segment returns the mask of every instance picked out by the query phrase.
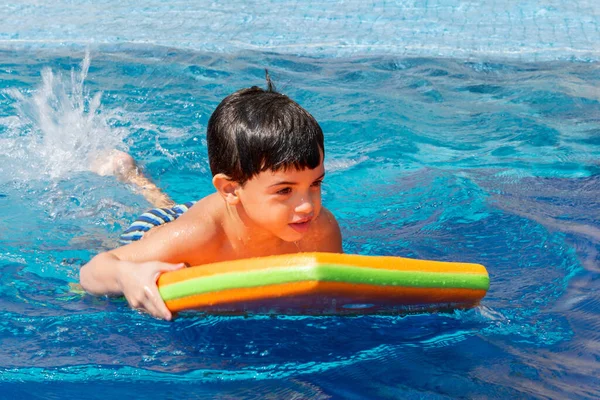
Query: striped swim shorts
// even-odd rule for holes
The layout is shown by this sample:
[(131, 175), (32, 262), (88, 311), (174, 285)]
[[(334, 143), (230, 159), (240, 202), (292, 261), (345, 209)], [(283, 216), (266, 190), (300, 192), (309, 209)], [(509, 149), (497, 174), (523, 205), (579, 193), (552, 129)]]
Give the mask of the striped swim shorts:
[(120, 236), (120, 244), (129, 244), (142, 238), (146, 232), (153, 228), (173, 221), (187, 211), (196, 202), (187, 202), (187, 203), (176, 205), (170, 208), (155, 208), (148, 211), (139, 216)]

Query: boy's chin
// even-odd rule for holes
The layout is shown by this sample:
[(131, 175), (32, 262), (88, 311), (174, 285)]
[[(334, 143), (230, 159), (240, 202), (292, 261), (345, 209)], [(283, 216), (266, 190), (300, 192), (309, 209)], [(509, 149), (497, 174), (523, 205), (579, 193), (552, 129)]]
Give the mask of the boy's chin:
[(291, 228), (287, 228), (285, 232), (278, 236), (283, 240), (283, 241), (293, 243), (291, 242), (296, 242), (302, 239), (306, 234), (307, 233), (302, 233), (295, 231)]

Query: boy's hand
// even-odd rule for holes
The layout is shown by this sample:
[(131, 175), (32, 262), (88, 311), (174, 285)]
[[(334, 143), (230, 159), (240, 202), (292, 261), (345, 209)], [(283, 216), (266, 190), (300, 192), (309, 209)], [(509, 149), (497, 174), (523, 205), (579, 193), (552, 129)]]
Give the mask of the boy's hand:
[(166, 306), (160, 295), (156, 282), (161, 273), (180, 269), (185, 267), (185, 263), (173, 264), (151, 261), (153, 262), (135, 263), (126, 262), (120, 269), (118, 278), (121, 289), (131, 307), (135, 309), (143, 310), (155, 317), (167, 320), (171, 319), (172, 315)]

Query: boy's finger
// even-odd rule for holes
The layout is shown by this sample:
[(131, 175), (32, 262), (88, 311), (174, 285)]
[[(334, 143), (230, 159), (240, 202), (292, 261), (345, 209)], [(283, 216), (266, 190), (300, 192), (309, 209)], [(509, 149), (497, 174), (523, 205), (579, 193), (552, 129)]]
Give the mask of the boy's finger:
[(171, 320), (171, 313), (166, 306), (157, 288), (151, 288), (145, 285), (144, 290), (155, 312), (152, 314), (158, 318), (167, 320)]
[(161, 317), (160, 314), (156, 308), (149, 302), (149, 303), (145, 305), (144, 311), (152, 316), (156, 318), (160, 318)]
[(146, 298), (144, 302), (144, 307), (147, 313), (157, 318), (161, 318), (162, 316), (159, 310), (156, 305), (156, 302), (150, 288), (148, 286), (144, 286), (144, 290), (146, 297)]
[(179, 263), (177, 264), (165, 264), (165, 268), (160, 270), (164, 272), (168, 271), (172, 271), (184, 268), (188, 265), (185, 263)]
[(158, 310), (156, 308), (154, 299), (151, 290), (148, 286), (144, 286), (143, 290), (145, 294), (144, 307), (148, 313), (154, 316), (157, 316), (157, 312)]
[(171, 320), (172, 316), (171, 312), (170, 311), (162, 301), (163, 300), (159, 301), (157, 305), (160, 313), (161, 314), (160, 318), (162, 318), (168, 321)]
[(157, 281), (161, 274), (165, 272), (173, 271), (181, 269), (187, 267), (186, 263), (172, 264), (164, 263), (159, 266), (155, 275), (154, 280)]

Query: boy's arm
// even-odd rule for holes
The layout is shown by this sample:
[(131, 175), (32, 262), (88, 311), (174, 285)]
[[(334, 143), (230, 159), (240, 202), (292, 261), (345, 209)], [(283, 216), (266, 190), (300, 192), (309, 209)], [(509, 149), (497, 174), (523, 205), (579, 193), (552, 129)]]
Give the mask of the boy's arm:
[(155, 282), (161, 273), (185, 267), (185, 263), (173, 264), (161, 262), (150, 262), (138, 263), (121, 260), (113, 254), (106, 252), (98, 255), (82, 268), (80, 272), (80, 283), (87, 292), (97, 295), (124, 295), (132, 308), (145, 310), (155, 317), (170, 320), (172, 316), (162, 300)]
[(196, 264), (209, 262), (214, 249), (212, 249), (218, 241), (214, 239), (215, 233), (210, 224), (193, 223), (193, 219), (183, 217), (166, 225), (141, 240), (105, 253), (99, 254), (83, 267), (80, 272), (80, 283), (86, 291), (98, 295), (125, 295), (131, 307), (144, 309), (154, 316), (170, 320), (171, 314), (164, 304), (158, 292), (156, 281), (161, 273), (185, 267), (185, 262)]

